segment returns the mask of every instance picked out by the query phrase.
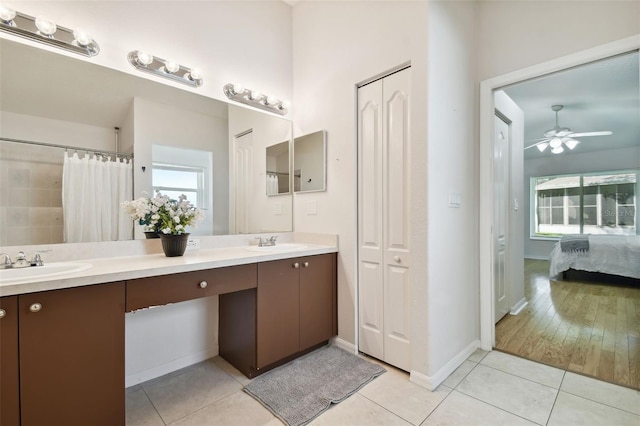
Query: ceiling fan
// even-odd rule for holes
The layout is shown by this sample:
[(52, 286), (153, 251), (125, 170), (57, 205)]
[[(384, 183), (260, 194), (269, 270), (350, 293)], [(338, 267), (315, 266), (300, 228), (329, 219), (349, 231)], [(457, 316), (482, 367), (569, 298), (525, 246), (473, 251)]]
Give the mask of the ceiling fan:
[(563, 109), (563, 105), (554, 105), (550, 108), (556, 113), (556, 123), (555, 127), (545, 132), (543, 137), (533, 144), (526, 147), (523, 149), (528, 149), (536, 146), (540, 152), (545, 151), (547, 147), (551, 147), (551, 152), (558, 155), (564, 151), (563, 145), (572, 150), (581, 142), (575, 138), (581, 137), (598, 136), (607, 136), (612, 134), (612, 131), (578, 132), (573, 132), (570, 128), (564, 127), (560, 127), (558, 123), (558, 112)]

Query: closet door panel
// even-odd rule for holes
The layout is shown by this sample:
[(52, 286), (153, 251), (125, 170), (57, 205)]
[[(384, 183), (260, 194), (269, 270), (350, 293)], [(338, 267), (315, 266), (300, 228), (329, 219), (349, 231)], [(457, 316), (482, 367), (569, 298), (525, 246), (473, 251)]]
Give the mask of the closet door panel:
[(378, 81), (358, 89), (358, 168), (359, 172), (358, 189), (359, 263), (359, 321), (360, 325), (359, 344), (361, 350), (375, 357), (383, 358), (383, 280), (384, 276), (383, 257), (382, 185), (382, 83)]

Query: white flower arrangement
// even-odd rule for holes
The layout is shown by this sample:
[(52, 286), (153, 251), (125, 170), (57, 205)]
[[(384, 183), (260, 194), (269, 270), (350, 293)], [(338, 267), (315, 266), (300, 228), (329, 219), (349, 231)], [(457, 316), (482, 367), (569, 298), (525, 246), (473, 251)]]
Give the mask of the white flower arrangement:
[(193, 206), (186, 198), (184, 194), (180, 195), (178, 200), (171, 199), (157, 191), (155, 198), (142, 197), (132, 201), (125, 201), (121, 205), (125, 212), (130, 215), (133, 220), (137, 220), (139, 224), (144, 226), (145, 232), (155, 232), (161, 234), (165, 234), (178, 235), (186, 233), (185, 226), (192, 226), (196, 227), (204, 218), (204, 212), (200, 209)]

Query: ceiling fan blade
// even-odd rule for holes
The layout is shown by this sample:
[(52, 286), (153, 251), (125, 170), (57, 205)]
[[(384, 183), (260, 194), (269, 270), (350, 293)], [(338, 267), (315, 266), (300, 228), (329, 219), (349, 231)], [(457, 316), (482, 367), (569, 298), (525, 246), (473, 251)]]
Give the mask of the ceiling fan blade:
[(580, 137), (599, 136), (607, 136), (612, 135), (613, 131), (598, 131), (596, 132), (592, 132), (572, 133), (566, 136), (568, 136), (572, 138)]
[(524, 150), (535, 147), (541, 143), (545, 143), (542, 141), (541, 141), (534, 143), (531, 145), (525, 147)]

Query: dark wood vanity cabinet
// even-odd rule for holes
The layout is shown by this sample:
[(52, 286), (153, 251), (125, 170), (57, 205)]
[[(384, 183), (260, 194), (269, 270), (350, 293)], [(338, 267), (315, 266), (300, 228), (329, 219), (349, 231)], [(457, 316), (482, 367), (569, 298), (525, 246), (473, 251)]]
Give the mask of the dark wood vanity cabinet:
[(328, 341), (333, 336), (337, 334), (336, 295), (336, 253), (258, 263), (258, 289), (220, 296), (220, 324), (219, 333), (220, 355), (249, 377), (254, 377), (276, 365), (293, 358), (307, 350)]
[(19, 376), (18, 320), (18, 296), (0, 297), (0, 425), (7, 426), (20, 425)]
[[(124, 375), (124, 318), (125, 284), (120, 282), (34, 293), (2, 298), (2, 306), (15, 306), (16, 312), (9, 315), (9, 308), (3, 308), (8, 314), (0, 320), (2, 330), (2, 382), (1, 395), (2, 425), (110, 425), (125, 424)], [(19, 371), (19, 419), (16, 419), (15, 405), (18, 398), (15, 388), (14, 380)], [(15, 357), (19, 347), (19, 359)]]

